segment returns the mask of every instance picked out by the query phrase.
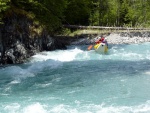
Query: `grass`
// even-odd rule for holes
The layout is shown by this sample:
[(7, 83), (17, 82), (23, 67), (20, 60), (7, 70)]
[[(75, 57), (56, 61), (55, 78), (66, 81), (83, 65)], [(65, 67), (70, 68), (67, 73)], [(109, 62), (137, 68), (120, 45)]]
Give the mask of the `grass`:
[(139, 30), (123, 30), (113, 29), (115, 30), (109, 29), (102, 29), (104, 30), (96, 29), (78, 29), (71, 32), (70, 30), (67, 34), (64, 35), (69, 36), (77, 36), (87, 34), (92, 34), (90, 35), (94, 34), (101, 35), (113, 33), (130, 32), (145, 32), (149, 31), (150, 33), (150, 30), (141, 30), (143, 29)]

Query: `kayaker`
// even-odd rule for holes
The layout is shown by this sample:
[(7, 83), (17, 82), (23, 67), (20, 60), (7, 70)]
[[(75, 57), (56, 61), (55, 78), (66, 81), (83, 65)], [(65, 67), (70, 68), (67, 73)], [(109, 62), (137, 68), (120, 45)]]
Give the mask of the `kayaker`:
[(103, 37), (102, 37), (95, 42), (97, 44), (98, 44), (102, 42), (104, 42), (105, 38)]

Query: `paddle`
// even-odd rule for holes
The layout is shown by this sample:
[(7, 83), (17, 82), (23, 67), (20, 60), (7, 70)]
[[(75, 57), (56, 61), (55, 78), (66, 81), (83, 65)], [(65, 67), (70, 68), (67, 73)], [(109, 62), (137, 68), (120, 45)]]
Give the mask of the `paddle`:
[(91, 50), (93, 46), (94, 45), (90, 45), (88, 48), (88, 50)]

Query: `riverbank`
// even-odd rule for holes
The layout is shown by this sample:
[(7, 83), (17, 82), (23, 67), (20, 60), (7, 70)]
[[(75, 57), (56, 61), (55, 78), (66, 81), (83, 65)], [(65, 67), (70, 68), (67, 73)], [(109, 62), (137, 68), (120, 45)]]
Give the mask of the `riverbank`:
[[(96, 33), (95, 31), (93, 32), (91, 31), (89, 35), (87, 32), (79, 35), (79, 33), (79, 31), (77, 36), (75, 36), (78, 40), (72, 43), (73, 44), (78, 44), (76, 45), (80, 44), (78, 45), (83, 44), (89, 44), (93, 43), (102, 36), (106, 37), (109, 44), (128, 44), (137, 43), (150, 42), (150, 31), (140, 30), (142, 31), (135, 31), (137, 30), (133, 31), (134, 30), (129, 31), (123, 30), (125, 31), (105, 31), (107, 30), (99, 32)], [(80, 32), (81, 34), (81, 31)], [(79, 37), (81, 38), (78, 38)], [(85, 38), (82, 38), (83, 37)]]
[(111, 33), (108, 37), (107, 35), (107, 39), (108, 43), (115, 44), (132, 44), (137, 43), (150, 42), (150, 31), (143, 31), (141, 32), (127, 32), (115, 33)]

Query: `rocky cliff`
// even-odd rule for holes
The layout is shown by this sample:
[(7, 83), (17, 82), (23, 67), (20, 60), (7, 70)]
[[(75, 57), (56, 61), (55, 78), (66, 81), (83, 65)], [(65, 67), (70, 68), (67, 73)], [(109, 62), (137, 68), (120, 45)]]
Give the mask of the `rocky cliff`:
[(42, 29), (41, 26), (34, 24), (32, 20), (22, 15), (18, 15), (12, 14), (13, 15), (4, 18), (4, 25), (3, 23), (0, 27), (0, 64), (13, 64), (22, 63), (26, 61), (26, 59), (30, 57), (36, 53), (44, 50), (49, 51), (57, 49), (66, 49), (66, 45), (64, 41), (61, 41), (57, 38), (53, 38), (47, 31)]

